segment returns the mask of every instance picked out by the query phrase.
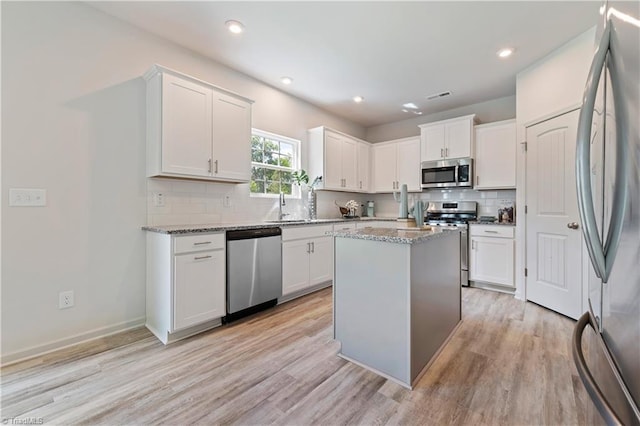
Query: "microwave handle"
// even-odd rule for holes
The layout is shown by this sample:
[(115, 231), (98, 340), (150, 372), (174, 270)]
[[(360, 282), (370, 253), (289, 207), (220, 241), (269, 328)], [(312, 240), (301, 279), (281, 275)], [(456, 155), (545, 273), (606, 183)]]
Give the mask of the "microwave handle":
[(456, 165), (454, 168), (454, 181), (456, 185), (459, 184), (459, 165)]

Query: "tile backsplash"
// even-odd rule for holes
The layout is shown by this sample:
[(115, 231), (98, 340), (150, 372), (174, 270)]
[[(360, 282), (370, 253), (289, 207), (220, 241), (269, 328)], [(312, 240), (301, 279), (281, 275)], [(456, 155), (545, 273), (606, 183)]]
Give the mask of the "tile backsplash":
[[(443, 189), (441, 190), (426, 190), (420, 193), (409, 193), (409, 206), (411, 207), (417, 198), (424, 201), (447, 201), (451, 200), (464, 201), (476, 201), (478, 204), (477, 216), (497, 216), (498, 209), (506, 205), (515, 205), (516, 195), (516, 190), (499, 190), (479, 191), (471, 189)], [(393, 194), (374, 194), (364, 198), (375, 201), (376, 216), (394, 216), (398, 214), (398, 205), (393, 198)]]
[[(250, 197), (249, 184), (235, 184), (212, 182), (205, 182), (160, 178), (148, 178), (147, 183), (147, 224), (152, 226), (194, 224), (264, 221), (278, 219), (278, 198)], [(365, 194), (360, 194), (325, 191), (318, 191), (317, 195), (318, 209), (317, 213), (319, 218), (328, 218), (341, 217), (334, 201), (343, 206), (348, 200), (353, 199), (361, 203), (370, 198)], [(301, 198), (287, 197), (283, 212), (289, 214), (288, 218), (307, 218), (306, 191)], [(158, 194), (162, 194), (161, 198), (164, 205), (158, 206)]]

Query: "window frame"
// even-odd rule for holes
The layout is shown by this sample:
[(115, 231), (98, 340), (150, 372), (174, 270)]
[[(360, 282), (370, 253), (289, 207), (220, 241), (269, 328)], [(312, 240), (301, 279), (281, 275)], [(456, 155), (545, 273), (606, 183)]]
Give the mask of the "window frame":
[[(251, 128), (251, 136), (257, 136), (280, 142), (284, 142), (293, 145), (292, 166), (289, 168), (282, 166), (251, 161), (251, 167), (259, 167), (267, 169), (290, 172), (294, 172), (301, 169), (301, 141), (293, 138), (255, 128)], [(292, 193), (288, 197), (298, 199), (302, 199), (301, 187), (293, 182), (292, 183)], [(255, 193), (250, 190), (249, 195), (256, 198), (278, 198), (280, 194)], [(250, 185), (253, 180), (250, 179)]]

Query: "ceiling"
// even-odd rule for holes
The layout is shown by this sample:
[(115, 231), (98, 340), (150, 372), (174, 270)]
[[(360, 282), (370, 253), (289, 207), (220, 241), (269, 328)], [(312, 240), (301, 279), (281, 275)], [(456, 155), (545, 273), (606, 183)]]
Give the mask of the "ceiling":
[[(600, 1), (508, 1), (336, 2), (206, 2), (171, 1), (167, 2), (122, 2), (89, 2), (92, 6), (166, 39), (195, 51), (338, 115), (367, 127), (415, 117), (413, 112), (402, 112), (402, 104), (413, 101), (424, 115), (515, 94), (516, 74), (567, 41), (596, 24)], [(224, 24), (231, 19), (243, 22), (246, 32), (236, 35), (229, 33)], [(509, 59), (499, 59), (495, 53), (504, 46), (515, 47), (515, 52)], [(449, 90), (452, 96), (427, 101), (426, 96)], [(281, 76), (290, 76), (295, 81), (287, 87), (280, 82)], [(364, 102), (357, 104), (351, 99), (357, 95), (364, 97)]]

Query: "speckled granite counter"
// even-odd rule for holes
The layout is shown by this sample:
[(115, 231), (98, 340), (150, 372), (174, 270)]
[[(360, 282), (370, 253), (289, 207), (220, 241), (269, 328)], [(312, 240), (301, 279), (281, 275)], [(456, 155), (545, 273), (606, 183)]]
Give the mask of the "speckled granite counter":
[(442, 237), (448, 233), (453, 232), (459, 232), (457, 229), (453, 230), (443, 230), (435, 228), (429, 231), (423, 230), (404, 230), (388, 228), (364, 228), (354, 230), (329, 232), (329, 234), (335, 237), (349, 238), (384, 242), (406, 244), (414, 244)]
[(368, 218), (347, 219), (340, 218), (318, 219), (314, 220), (286, 221), (243, 222), (231, 223), (204, 224), (182, 225), (152, 226), (145, 226), (141, 228), (146, 231), (168, 234), (183, 234), (200, 233), (217, 232), (233, 230), (255, 229), (271, 227), (282, 227), (299, 226), (319, 224), (342, 223), (362, 222), (371, 221), (395, 221), (395, 218), (390, 218), (374, 217)]

